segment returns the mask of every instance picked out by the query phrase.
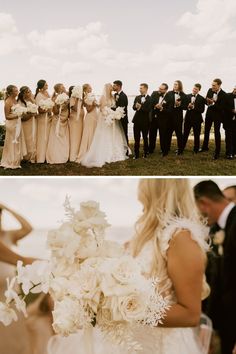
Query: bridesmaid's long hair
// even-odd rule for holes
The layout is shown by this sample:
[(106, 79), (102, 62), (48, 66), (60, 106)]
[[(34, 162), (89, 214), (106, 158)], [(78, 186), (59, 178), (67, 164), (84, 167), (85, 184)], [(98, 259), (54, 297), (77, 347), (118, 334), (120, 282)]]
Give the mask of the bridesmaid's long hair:
[(71, 99), (72, 92), (75, 86), (73, 85), (74, 86), (70, 86), (69, 89), (69, 96)]
[(59, 92), (60, 86), (64, 85), (62, 83), (58, 83), (54, 85), (54, 92), (52, 98), (53, 100)]
[(41, 89), (45, 86), (46, 82), (47, 81), (42, 79), (37, 82), (37, 86), (34, 98), (36, 98), (37, 95)]
[(23, 102), (22, 103), (26, 106), (27, 106), (26, 101), (25, 103), (24, 96), (25, 92), (29, 90), (29, 87), (28, 86), (24, 86), (20, 88), (20, 90), (17, 101)]
[(86, 97), (86, 92), (88, 88), (88, 87), (91, 85), (87, 83), (83, 85), (82, 87), (83, 93), (82, 100), (84, 103), (85, 95)]
[(9, 98), (10, 97), (13, 91), (16, 87), (15, 85), (8, 85), (5, 92), (4, 100), (6, 101), (8, 97)]
[(153, 241), (154, 253), (153, 267), (152, 271), (154, 274), (157, 267), (158, 255), (160, 253), (158, 241), (158, 237), (161, 238), (163, 229), (172, 219), (179, 218), (184, 218), (201, 225), (202, 223), (202, 218), (195, 203), (193, 191), (189, 182), (187, 179), (162, 179), (153, 178), (149, 179), (141, 179), (139, 183), (138, 192), (138, 198), (143, 206), (143, 210), (142, 214), (138, 219), (135, 225), (135, 235), (130, 243), (132, 252), (134, 257), (138, 255), (146, 243), (151, 240)]

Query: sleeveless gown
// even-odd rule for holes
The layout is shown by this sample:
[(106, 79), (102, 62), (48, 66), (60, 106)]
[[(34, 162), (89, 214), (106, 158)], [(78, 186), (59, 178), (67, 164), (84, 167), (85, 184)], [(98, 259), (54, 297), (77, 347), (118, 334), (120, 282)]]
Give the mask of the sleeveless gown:
[[(99, 329), (92, 329), (91, 340), (92, 348), (90, 347), (90, 354), (154, 354), (201, 354), (205, 353), (199, 342), (196, 328), (163, 328), (159, 327), (155, 328), (145, 327), (141, 326), (135, 330), (135, 340), (142, 345), (142, 350), (137, 352), (128, 350), (125, 345), (121, 347), (112, 344), (103, 339)], [(177, 230), (186, 229), (190, 231), (193, 238), (204, 251), (206, 246), (205, 239), (205, 231), (203, 227), (186, 219), (176, 219), (171, 221), (163, 231), (160, 238), (158, 236), (160, 269), (158, 271), (158, 275), (163, 291), (168, 293), (170, 302), (175, 304), (176, 300), (175, 293), (167, 271), (167, 252), (169, 245), (171, 239)], [(58, 335), (54, 336), (49, 342), (48, 349), (48, 354), (88, 354), (84, 334), (82, 331), (65, 338)], [(152, 264), (153, 250), (153, 242), (149, 241), (145, 245), (137, 258), (141, 265), (144, 273), (150, 274)], [(208, 297), (209, 289), (204, 277), (203, 281), (202, 298)]]

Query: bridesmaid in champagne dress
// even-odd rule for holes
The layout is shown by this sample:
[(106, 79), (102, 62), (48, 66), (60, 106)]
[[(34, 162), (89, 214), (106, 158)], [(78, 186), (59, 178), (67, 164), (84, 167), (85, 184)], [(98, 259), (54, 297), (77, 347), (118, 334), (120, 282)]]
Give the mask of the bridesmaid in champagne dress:
[(87, 113), (84, 119), (84, 125), (81, 143), (79, 153), (77, 160), (78, 164), (80, 162), (86, 153), (89, 149), (91, 145), (97, 125), (98, 116), (97, 107), (97, 103), (94, 96), (92, 94), (92, 87), (88, 84), (84, 84), (83, 87), (83, 104), (87, 111)]
[[(25, 161), (26, 160), (32, 163), (35, 163), (36, 159), (36, 123), (35, 118), (36, 120), (35, 114), (29, 113), (22, 120), (22, 127), (23, 129), (26, 146), (27, 151), (27, 155), (23, 157)], [(20, 92), (18, 96), (18, 101), (22, 106), (26, 107), (28, 102), (35, 103), (31, 90), (26, 86), (24, 86), (20, 88)]]
[[(32, 350), (31, 350), (29, 333), (27, 329), (26, 322), (25, 318), (19, 314), (19, 318), (17, 322), (13, 322), (10, 326), (5, 327), (1, 322), (0, 325), (0, 354), (32, 354)], [(17, 243), (17, 241), (21, 239), (31, 232), (32, 228), (31, 226), (24, 218), (5, 206), (0, 203), (0, 239), (6, 246), (10, 248)], [(15, 266), (2, 262), (0, 262), (0, 301), (4, 301), (4, 293), (6, 289), (6, 279), (7, 277), (11, 278), (15, 276), (15, 272), (16, 270)], [(1, 226), (2, 212), (6, 211), (9, 213), (21, 224), (21, 228), (17, 230), (4, 231)]]
[(71, 97), (72, 91), (74, 87), (75, 86), (71, 86), (69, 90), (70, 102), (70, 112), (69, 121), (70, 143), (70, 154), (69, 158), (70, 162), (75, 162), (78, 156), (80, 148), (83, 130), (84, 118), (84, 109), (82, 103), (82, 101), (77, 98)]
[[(52, 118), (51, 116), (52, 112), (50, 111), (46, 112), (40, 108), (39, 109), (39, 114), (37, 118), (37, 129), (36, 152), (36, 162), (39, 163), (44, 163), (46, 160), (46, 153), (48, 142)], [(51, 98), (50, 97), (47, 90), (48, 90), (48, 85), (46, 81), (44, 80), (39, 80), (37, 84), (37, 87), (35, 97), (35, 101), (38, 106), (41, 100), (45, 100), (49, 98)]]
[[(53, 111), (54, 115), (53, 116), (52, 123), (50, 131), (49, 140), (46, 155), (46, 159), (47, 163), (52, 164), (59, 164), (66, 163), (69, 158), (69, 125), (68, 121), (69, 115), (69, 103), (64, 103), (61, 107), (61, 113), (59, 113), (59, 106), (57, 105), (54, 106)], [(57, 95), (67, 92), (63, 84), (56, 84), (54, 87), (54, 93), (52, 98), (55, 102)], [(61, 120), (58, 122), (59, 118)], [(58, 123), (59, 125), (59, 130), (58, 127)]]
[(0, 166), (6, 169), (14, 169), (21, 168), (21, 161), (27, 153), (23, 132), (21, 127), (20, 133), (18, 138), (16, 140), (16, 135), (17, 125), (19, 124), (17, 116), (12, 113), (12, 107), (17, 104), (18, 91), (17, 87), (13, 85), (9, 85), (6, 90), (5, 106), (4, 111), (5, 109), (6, 127), (6, 133), (4, 145), (1, 162)]

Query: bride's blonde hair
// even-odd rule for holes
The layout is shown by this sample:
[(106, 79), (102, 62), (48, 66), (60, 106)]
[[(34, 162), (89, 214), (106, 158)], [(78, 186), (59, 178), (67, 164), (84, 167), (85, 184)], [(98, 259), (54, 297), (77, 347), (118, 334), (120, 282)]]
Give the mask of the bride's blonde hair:
[(175, 179), (161, 178), (162, 179), (153, 178), (149, 179), (141, 179), (138, 188), (138, 198), (143, 206), (143, 212), (135, 224), (135, 235), (130, 244), (134, 258), (138, 255), (147, 241), (153, 240), (155, 257), (157, 260), (157, 252), (159, 252), (158, 237), (162, 237), (160, 232), (171, 220), (177, 217), (180, 218), (186, 218), (199, 223), (202, 221), (194, 199), (193, 191), (188, 180), (186, 179)]

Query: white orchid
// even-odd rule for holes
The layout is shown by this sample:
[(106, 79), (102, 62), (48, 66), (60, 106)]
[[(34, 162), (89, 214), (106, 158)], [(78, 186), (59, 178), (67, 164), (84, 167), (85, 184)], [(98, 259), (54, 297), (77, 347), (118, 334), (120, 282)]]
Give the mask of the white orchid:
[(17, 321), (17, 315), (15, 311), (8, 305), (4, 303), (0, 302), (0, 322), (1, 322), (6, 326), (10, 325), (13, 321)]

